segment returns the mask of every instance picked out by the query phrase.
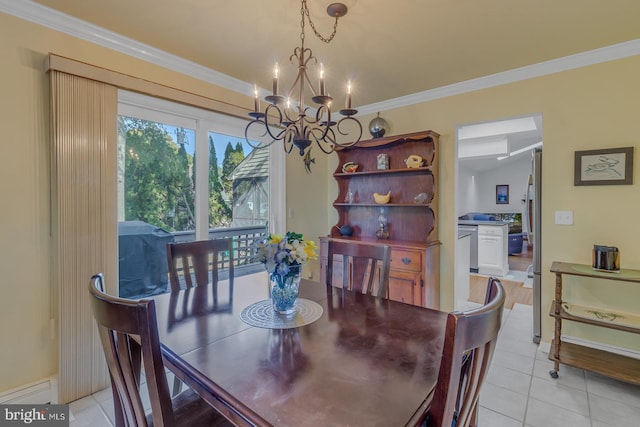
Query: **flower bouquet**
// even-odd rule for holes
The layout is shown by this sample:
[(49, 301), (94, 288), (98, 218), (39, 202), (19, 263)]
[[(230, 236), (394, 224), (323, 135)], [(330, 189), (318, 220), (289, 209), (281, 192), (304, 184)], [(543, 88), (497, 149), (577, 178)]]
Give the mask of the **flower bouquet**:
[(303, 235), (295, 232), (287, 232), (284, 236), (277, 234), (271, 234), (264, 240), (257, 243), (255, 260), (265, 264), (271, 284), (270, 293), (275, 311), (282, 314), (292, 314), (298, 294), (302, 266), (309, 260), (317, 259), (317, 247), (313, 241), (303, 239)]

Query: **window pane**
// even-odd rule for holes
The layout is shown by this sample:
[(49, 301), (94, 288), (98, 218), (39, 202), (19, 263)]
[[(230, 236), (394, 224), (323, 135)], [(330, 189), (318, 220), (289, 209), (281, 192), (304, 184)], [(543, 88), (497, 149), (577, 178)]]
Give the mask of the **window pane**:
[(217, 133), (209, 132), (209, 158), (210, 228), (229, 227), (263, 226), (268, 223), (269, 213), (268, 185), (269, 181), (269, 149), (254, 150), (244, 139)]
[(119, 153), (118, 194), (120, 296), (133, 298), (167, 292), (167, 276), (166, 244), (171, 241), (186, 241), (194, 239), (195, 221), (194, 211), (195, 181), (194, 177), (195, 131), (131, 117), (119, 116)]
[(238, 272), (264, 271), (259, 265), (256, 270), (244, 268), (255, 264), (253, 252), (256, 239), (263, 238), (266, 233), (269, 216), (269, 149), (253, 149), (244, 139), (217, 133), (209, 132), (209, 206), (210, 238), (214, 238), (225, 227), (231, 227), (230, 231), (234, 236), (234, 257)]

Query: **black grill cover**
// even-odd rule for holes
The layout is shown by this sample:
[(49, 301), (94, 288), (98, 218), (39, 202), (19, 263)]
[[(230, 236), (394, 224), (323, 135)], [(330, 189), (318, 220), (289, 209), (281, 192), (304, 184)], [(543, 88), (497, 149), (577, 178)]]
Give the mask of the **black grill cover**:
[(168, 291), (168, 271), (166, 253), (166, 244), (175, 240), (173, 235), (165, 230), (142, 221), (126, 221), (118, 223), (119, 263), (119, 293), (122, 298), (137, 298), (164, 293)]

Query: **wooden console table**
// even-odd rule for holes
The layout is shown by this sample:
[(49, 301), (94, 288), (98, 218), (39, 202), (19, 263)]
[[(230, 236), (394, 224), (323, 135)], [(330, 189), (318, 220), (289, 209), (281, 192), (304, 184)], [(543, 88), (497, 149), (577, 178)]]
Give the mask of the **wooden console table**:
[(596, 372), (623, 381), (640, 385), (640, 360), (610, 352), (567, 342), (561, 342), (562, 319), (611, 329), (640, 334), (640, 315), (616, 313), (605, 309), (600, 309), (572, 304), (562, 300), (562, 275), (570, 275), (607, 280), (640, 283), (640, 270), (622, 269), (618, 272), (602, 272), (594, 270), (588, 265), (558, 262), (553, 262), (550, 271), (556, 274), (555, 298), (551, 306), (549, 315), (555, 318), (554, 338), (552, 342), (549, 357), (554, 363), (554, 369), (548, 373), (554, 378), (558, 378), (559, 363)]

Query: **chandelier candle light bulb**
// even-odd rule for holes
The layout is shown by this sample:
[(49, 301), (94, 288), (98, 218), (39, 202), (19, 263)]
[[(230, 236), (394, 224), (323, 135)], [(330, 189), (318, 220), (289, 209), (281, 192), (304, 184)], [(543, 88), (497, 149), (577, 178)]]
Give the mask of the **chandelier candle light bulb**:
[(320, 65), (319, 80), (319, 91), (321, 96), (324, 96), (325, 94), (325, 88), (324, 73), (324, 69), (323, 64)]
[(273, 79), (273, 96), (277, 96), (278, 92), (278, 85), (279, 69), (277, 61), (274, 68)]
[(258, 93), (257, 85), (255, 83), (254, 86), (254, 112), (256, 112), (256, 113), (260, 111), (260, 103)]
[(350, 110), (351, 108), (351, 81), (349, 81), (347, 87), (347, 92), (346, 96), (345, 109)]

